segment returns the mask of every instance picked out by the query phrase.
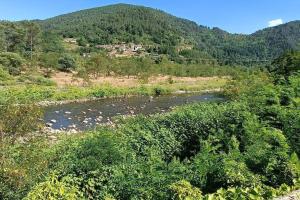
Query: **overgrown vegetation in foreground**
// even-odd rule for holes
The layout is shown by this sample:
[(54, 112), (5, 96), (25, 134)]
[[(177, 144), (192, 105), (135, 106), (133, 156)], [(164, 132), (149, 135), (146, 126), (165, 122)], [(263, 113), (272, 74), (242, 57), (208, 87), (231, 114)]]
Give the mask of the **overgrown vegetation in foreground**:
[[(11, 122), (18, 120), (20, 116), (35, 114), (30, 120), (32, 126), (34, 121), (40, 117), (34, 108), (25, 104), (19, 105), (14, 104), (8, 109), (1, 110), (0, 131), (2, 135), (2, 163), (0, 194), (2, 199), (114, 199), (178, 199), (182, 200), (221, 199), (271, 199), (276, 196), (299, 188), (300, 163), (298, 157), (300, 153), (300, 110), (295, 100), (299, 99), (300, 78), (298, 72), (300, 66), (297, 59), (287, 64), (284, 58), (277, 60), (276, 68), (271, 75), (260, 72), (251, 72), (237, 76), (228, 86), (225, 93), (232, 101), (220, 104), (212, 103), (191, 105), (179, 108), (171, 113), (149, 117), (141, 116), (121, 121), (116, 128), (100, 128), (90, 132), (66, 137), (62, 136), (58, 143), (52, 144), (40, 137), (35, 137), (24, 143), (17, 140), (14, 134), (21, 136), (34, 127), (27, 127), (28, 121), (20, 120), (17, 126), (11, 126)], [(288, 58), (294, 54), (286, 54)]]

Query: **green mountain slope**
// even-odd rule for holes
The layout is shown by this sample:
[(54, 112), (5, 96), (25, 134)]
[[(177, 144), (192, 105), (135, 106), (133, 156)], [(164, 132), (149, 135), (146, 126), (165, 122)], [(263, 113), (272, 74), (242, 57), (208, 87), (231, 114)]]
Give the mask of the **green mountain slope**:
[(173, 45), (179, 42), (182, 37), (193, 39), (194, 34), (206, 28), (197, 25), (196, 23), (183, 19), (178, 18), (158, 10), (144, 7), (124, 4), (115, 5), (91, 9), (76, 12), (52, 18), (41, 22), (42, 26), (47, 30), (53, 30), (64, 35), (66, 37), (85, 37), (88, 41), (103, 44), (108, 44), (122, 42), (139, 42), (163, 44), (169, 44)]
[(295, 21), (279, 26), (262, 30), (250, 35), (235, 34), (231, 34), (218, 28), (211, 29), (207, 27), (201, 26), (191, 21), (173, 16), (162, 11), (146, 7), (123, 4), (119, 4), (103, 7), (90, 9), (59, 16), (45, 20), (39, 22), (45, 31), (53, 31), (65, 37), (84, 38), (91, 44), (107, 44), (127, 42), (141, 43), (147, 45), (158, 45), (171, 48), (184, 45), (193, 45), (199, 56), (205, 59), (216, 59), (223, 64), (245, 64), (260, 63), (273, 59), (287, 50), (299, 48), (300, 39), (300, 21)]

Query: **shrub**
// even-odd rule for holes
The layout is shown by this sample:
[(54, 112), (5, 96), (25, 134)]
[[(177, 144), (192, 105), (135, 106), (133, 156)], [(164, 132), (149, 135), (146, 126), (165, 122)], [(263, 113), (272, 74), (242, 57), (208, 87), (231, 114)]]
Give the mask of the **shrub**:
[(162, 89), (158, 87), (154, 88), (154, 93), (156, 96), (160, 96), (162, 93)]
[(13, 77), (9, 74), (7, 70), (4, 70), (4, 67), (0, 65), (0, 82), (3, 82), (8, 81), (13, 79)]
[[(76, 174), (83, 173), (100, 169), (104, 166), (109, 166), (118, 164), (122, 162), (126, 158), (126, 154), (123, 153), (126, 148), (125, 142), (121, 136), (115, 134), (109, 130), (103, 129), (97, 133), (91, 133), (86, 137), (82, 140), (78, 138), (58, 144), (53, 150), (52, 154), (55, 159), (51, 163), (52, 169), (55, 169), (66, 174)], [(63, 155), (60, 155), (62, 152), (67, 152)]]
[(42, 76), (23, 75), (19, 75), (21, 76), (18, 76), (17, 81), (22, 82), (29, 84), (32, 84), (44, 86), (55, 86), (55, 82), (49, 79)]
[(25, 200), (71, 200), (81, 199), (83, 199), (78, 196), (79, 192), (78, 189), (63, 182), (58, 180), (58, 177), (54, 176), (52, 176), (46, 181), (39, 184), (33, 188), (25, 198)]
[(300, 68), (300, 52), (295, 51), (291, 51), (285, 53), (273, 61), (272, 65), (274, 66), (269, 70), (278, 78), (276, 79), (280, 79), (281, 76), (284, 77), (285, 81), (289, 82), (289, 77), (295, 73), (299, 72)]
[(41, 118), (42, 114), (42, 112), (38, 106), (31, 104), (17, 104), (15, 100), (13, 99), (7, 99), (6, 102), (1, 102), (0, 105), (1, 109), (0, 110), (0, 135), (4, 134), (4, 136), (9, 137), (11, 137), (14, 141), (17, 137), (31, 132), (38, 129), (40, 127), (41, 123), (39, 119)]
[(280, 104), (283, 106), (288, 106), (292, 104), (293, 100), (293, 99), (295, 96), (295, 92), (293, 88), (283, 87), (280, 92)]
[(281, 112), (279, 120), (281, 121), (283, 125), (282, 129), (291, 147), (292, 151), (295, 151), (299, 157), (300, 155), (300, 111), (295, 109), (296, 110), (289, 110), (286, 112)]
[(152, 120), (141, 116), (137, 118), (127, 121), (126, 125), (120, 129), (121, 133), (127, 135), (125, 136), (129, 138), (128, 142), (131, 147), (135, 151), (137, 155), (145, 158), (145, 159), (153, 153), (153, 149), (155, 149), (157, 153), (164, 157), (165, 159), (169, 161), (176, 155), (179, 150), (180, 143), (178, 142), (176, 137), (173, 132), (169, 129), (159, 125), (156, 120)]
[(169, 84), (174, 84), (174, 82), (175, 82), (171, 76), (167, 78), (169, 79), (167, 80)]
[(273, 130), (261, 129), (260, 135), (257, 138), (258, 141), (247, 147), (246, 160), (247, 165), (253, 172), (258, 173), (265, 176), (265, 180), (262, 180), (267, 184), (276, 187), (284, 183), (291, 185), (292, 183), (293, 177), (291, 169), (288, 165), (288, 159), (289, 161), (288, 152), (289, 148), (286, 140), (283, 134), (277, 130)]
[(221, 187), (226, 188), (233, 186), (245, 187), (256, 183), (259, 179), (254, 176), (254, 175), (247, 166), (244, 161), (243, 155), (239, 151), (239, 146), (237, 141), (234, 136), (231, 141), (232, 145), (231, 149), (228, 154), (222, 154), (218, 153), (220, 150), (221, 145), (217, 145), (218, 140), (209, 141), (205, 141), (201, 143), (202, 148), (200, 152), (194, 157), (192, 161), (191, 170), (193, 174), (191, 182), (198, 187), (200, 187), (203, 191), (208, 192), (214, 192)]
[(9, 74), (14, 75), (19, 75), (21, 72), (21, 67), (24, 63), (24, 60), (18, 54), (9, 52), (4, 52), (6, 53), (0, 53), (0, 64), (4, 66), (9, 72)]
[(92, 96), (98, 98), (100, 98), (105, 97), (105, 93), (106, 95), (105, 91), (104, 91), (100, 89), (99, 90), (92, 92)]
[(39, 57), (40, 65), (45, 68), (49, 68), (56, 69), (58, 67), (59, 55), (58, 53), (48, 52), (50, 53), (45, 53), (43, 54)]
[(172, 199), (175, 200), (198, 200), (202, 199), (202, 195), (201, 191), (197, 188), (192, 186), (188, 181), (183, 180), (181, 181), (180, 181), (171, 185), (170, 188), (171, 191), (170, 192), (172, 196), (171, 200)]
[(56, 84), (55, 82), (47, 78), (40, 76), (36, 77), (33, 79), (33, 82), (37, 84), (37, 85), (46, 86), (55, 86)]
[(76, 65), (76, 61), (75, 60), (71, 55), (66, 54), (64, 55), (58, 59), (58, 69), (62, 71), (68, 72), (74, 69), (75, 69)]
[(289, 80), (289, 82), (292, 89), (293, 87), (296, 97), (300, 97), (300, 73), (297, 73), (299, 74), (290, 77)]
[(273, 199), (279, 196), (284, 195), (294, 190), (300, 189), (299, 188), (299, 180), (295, 180), (295, 185), (293, 186), (289, 186), (285, 184), (284, 184), (277, 188), (276, 189), (274, 188), (262, 185), (256, 185), (249, 187), (233, 187), (225, 189), (223, 188), (212, 194), (208, 194), (204, 196), (203, 200), (225, 200), (223, 199), (230, 200), (243, 199), (252, 200), (256, 200)]

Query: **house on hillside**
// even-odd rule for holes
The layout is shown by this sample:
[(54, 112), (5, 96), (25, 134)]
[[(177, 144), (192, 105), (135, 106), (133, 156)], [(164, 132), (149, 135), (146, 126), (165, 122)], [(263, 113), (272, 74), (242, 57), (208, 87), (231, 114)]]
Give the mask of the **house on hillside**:
[(131, 50), (132, 52), (136, 52), (143, 49), (143, 46), (141, 45), (135, 45), (135, 44), (131, 46)]
[(140, 44), (135, 44), (131, 43), (127, 44), (123, 42), (124, 43), (119, 44), (109, 45), (98, 45), (94, 46), (97, 48), (101, 48), (106, 50), (110, 52), (109, 54), (110, 56), (123, 57), (128, 57), (136, 55), (139, 52), (137, 51), (142, 51), (144, 50), (142, 45)]

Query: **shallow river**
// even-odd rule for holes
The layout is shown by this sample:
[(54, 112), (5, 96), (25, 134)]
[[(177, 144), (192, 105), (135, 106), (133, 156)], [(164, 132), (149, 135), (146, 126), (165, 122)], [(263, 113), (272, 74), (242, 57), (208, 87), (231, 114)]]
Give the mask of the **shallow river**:
[(71, 129), (83, 130), (95, 127), (97, 125), (110, 122), (113, 117), (121, 115), (130, 115), (143, 114), (147, 115), (157, 113), (161, 113), (169, 111), (172, 107), (197, 102), (220, 101), (224, 99), (216, 94), (184, 94), (177, 95), (169, 95), (150, 98), (152, 97), (136, 97), (103, 99), (99, 100), (77, 103), (72, 103), (61, 105), (50, 106), (45, 108), (45, 112), (44, 119), (48, 126), (54, 129), (68, 130)]

